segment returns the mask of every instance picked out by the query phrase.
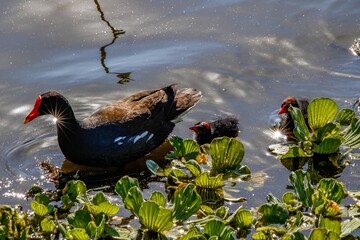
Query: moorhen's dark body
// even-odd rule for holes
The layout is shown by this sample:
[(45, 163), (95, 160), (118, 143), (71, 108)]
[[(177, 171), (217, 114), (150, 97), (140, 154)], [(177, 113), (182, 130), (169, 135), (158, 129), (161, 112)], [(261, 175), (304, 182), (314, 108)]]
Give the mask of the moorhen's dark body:
[(235, 138), (238, 136), (239, 132), (238, 123), (238, 119), (235, 117), (226, 117), (228, 118), (219, 119), (212, 122), (199, 122), (189, 128), (195, 132), (195, 136), (194, 137), (197, 142), (201, 145), (207, 143), (211, 143), (212, 140), (217, 137), (227, 136), (228, 137)]
[(286, 98), (285, 98), (282, 103), (279, 111), (278, 114), (282, 115), (280, 123), (280, 128), (282, 133), (286, 135), (288, 140), (295, 139), (295, 136), (293, 135), (293, 131), (295, 127), (294, 122), (291, 115), (288, 110), (290, 106), (296, 107), (300, 109), (303, 115), (305, 121), (308, 125), (307, 108), (310, 102), (306, 99), (300, 99), (298, 100), (294, 97), (290, 96)]
[(38, 96), (34, 108), (31, 112), (25, 119), (24, 124), (41, 115), (51, 114), (57, 118), (56, 126), (57, 128), (58, 142), (61, 150), (67, 159), (75, 163), (86, 165), (104, 167), (121, 166), (128, 162), (143, 156), (161, 145), (172, 131), (175, 125), (174, 122), (194, 106), (201, 99), (201, 92), (195, 89), (187, 88), (176, 90), (176, 85), (171, 85), (166, 87), (157, 89), (140, 92), (109, 104), (99, 109), (86, 118), (80, 121), (76, 119), (72, 109), (67, 100), (60, 94), (56, 92), (48, 92)]

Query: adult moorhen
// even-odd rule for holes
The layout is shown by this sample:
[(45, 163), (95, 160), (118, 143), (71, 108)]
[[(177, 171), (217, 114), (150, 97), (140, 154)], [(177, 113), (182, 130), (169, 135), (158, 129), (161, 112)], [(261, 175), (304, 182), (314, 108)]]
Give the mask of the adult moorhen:
[(296, 140), (295, 135), (294, 137), (293, 131), (295, 127), (294, 122), (291, 115), (288, 110), (290, 106), (296, 107), (300, 109), (303, 115), (306, 124), (308, 124), (307, 109), (309, 102), (307, 99), (301, 99), (297, 100), (295, 97), (289, 96), (283, 100), (280, 110), (278, 112), (279, 115), (282, 115), (280, 123), (280, 129), (283, 134), (286, 135), (288, 140)]
[(212, 122), (199, 122), (189, 128), (195, 132), (195, 136), (194, 137), (197, 142), (201, 145), (206, 143), (210, 143), (214, 138), (219, 137), (225, 136), (233, 138), (237, 137), (239, 133), (238, 123), (238, 119), (236, 117), (232, 116), (233, 117), (228, 117), (221, 119), (216, 120)]
[(106, 167), (121, 166), (126, 163), (141, 157), (158, 147), (164, 142), (173, 129), (177, 120), (194, 106), (201, 98), (201, 92), (195, 89), (187, 88), (176, 90), (176, 84), (157, 89), (140, 92), (109, 104), (99, 109), (86, 118), (80, 121), (76, 119), (72, 109), (67, 100), (60, 93), (51, 91), (44, 93), (37, 97), (33, 110), (29, 114), (24, 121), (25, 124), (42, 115), (52, 114), (57, 120), (56, 125), (59, 145), (61, 150), (67, 159), (74, 163), (91, 166)]

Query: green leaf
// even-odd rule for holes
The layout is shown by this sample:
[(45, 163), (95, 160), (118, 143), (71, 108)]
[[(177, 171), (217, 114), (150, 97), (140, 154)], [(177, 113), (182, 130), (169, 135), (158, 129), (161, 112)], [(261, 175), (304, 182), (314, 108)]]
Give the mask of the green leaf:
[(188, 160), (192, 159), (196, 159), (196, 157), (200, 152), (200, 148), (198, 143), (191, 139), (185, 139), (183, 142), (182, 150), (182, 154), (185, 159)]
[(119, 206), (116, 204), (112, 204), (108, 202), (102, 202), (98, 205), (86, 204), (86, 206), (89, 210), (90, 211), (95, 215), (100, 214), (98, 213), (103, 213), (109, 216), (116, 214), (119, 210)]
[(165, 207), (166, 202), (166, 198), (165, 197), (161, 192), (156, 191), (151, 194), (150, 201), (152, 201), (158, 204), (159, 206), (164, 207)]
[(343, 185), (339, 182), (336, 180), (332, 178), (324, 178), (320, 180), (317, 190), (323, 192), (325, 197), (329, 200), (331, 200), (339, 204), (340, 204), (342, 200), (346, 197), (347, 193), (344, 189)]
[(54, 233), (54, 232), (56, 228), (55, 221), (50, 218), (44, 218), (40, 223), (40, 224), (42, 231), (49, 233)]
[(294, 237), (292, 238), (286, 238), (289, 239), (303, 239), (305, 240), (303, 235), (298, 235), (299, 230), (300, 231), (307, 230), (313, 228), (313, 227), (315, 223), (315, 218), (307, 215), (303, 215), (302, 212), (298, 211), (297, 212), (295, 216), (292, 216), (287, 220), (286, 225), (287, 233), (292, 235)]
[(360, 148), (360, 119), (356, 118), (352, 120), (350, 125), (344, 130), (343, 137), (345, 141), (344, 142), (346, 145), (353, 149), (358, 148)]
[(50, 200), (48, 196), (44, 194), (37, 194), (35, 197), (35, 201), (46, 206), (50, 203)]
[(105, 231), (105, 224), (106, 218), (105, 214), (101, 213), (102, 214), (97, 215), (95, 221), (90, 221), (86, 227), (86, 230), (87, 232), (90, 236), (90, 238), (95, 240), (104, 237), (102, 236)]
[[(200, 237), (200, 235), (202, 235), (198, 228), (194, 227), (192, 227), (187, 233), (179, 238), (179, 240), (190, 240), (190, 239), (194, 240), (194, 237)], [(206, 240), (205, 236), (204, 239), (205, 240)]]
[(98, 192), (92, 197), (91, 202), (95, 205), (99, 205), (101, 203), (105, 202), (109, 202), (108, 198), (107, 198), (103, 192)]
[(204, 172), (196, 178), (195, 177), (194, 184), (198, 187), (210, 189), (221, 188), (223, 185), (223, 179), (222, 174), (218, 174), (218, 175), (214, 177), (210, 177), (208, 172)]
[(183, 143), (183, 139), (177, 136), (171, 136), (169, 140), (170, 144), (173, 146), (174, 150), (169, 152), (166, 156), (165, 158), (170, 159), (176, 159), (180, 158), (182, 153), (181, 152), (182, 149), (181, 148)]
[(262, 218), (265, 225), (274, 224), (284, 224), (288, 218), (289, 217), (289, 213), (287, 209), (282, 206), (281, 204), (271, 204), (268, 203), (261, 205), (260, 208), (259, 207), (258, 212), (262, 214)]
[(95, 224), (96, 222), (96, 233), (94, 239), (102, 238), (102, 236), (105, 231), (105, 227), (106, 215), (102, 213), (101, 213), (96, 216)]
[(312, 196), (314, 192), (314, 190), (311, 184), (310, 174), (301, 170), (297, 170), (297, 171), (291, 173), (289, 177), (290, 182), (291, 182), (298, 199), (302, 202), (303, 206), (308, 207), (312, 205)]
[(189, 169), (192, 174), (192, 175), (196, 177), (200, 175), (202, 171), (201, 167), (197, 161), (192, 159), (188, 161), (187, 161), (185, 165), (187, 169), (188, 168)]
[(80, 228), (85, 229), (88, 224), (91, 220), (91, 216), (89, 212), (85, 210), (80, 209), (73, 213), (69, 214), (67, 218), (70, 225), (71, 225), (75, 228)]
[(309, 240), (317, 240), (321, 239), (332, 240), (340, 240), (340, 238), (338, 234), (327, 230), (325, 229), (320, 228), (316, 228), (312, 230), (308, 239)]
[(80, 240), (89, 240), (89, 236), (87, 234), (85, 229), (80, 228), (76, 228), (71, 230), (70, 230), (66, 232), (66, 237), (67, 239)]
[(215, 220), (211, 220), (205, 224), (204, 229), (204, 233), (210, 236), (210, 237), (215, 236), (219, 237), (217, 238), (215, 239), (234, 239), (233, 233), (234, 235), (234, 229), (233, 229), (230, 227), (225, 225), (222, 221), (213, 219)]
[(299, 201), (295, 193), (291, 192), (286, 192), (283, 196), (282, 198), (285, 205), (289, 212), (294, 212), (301, 208), (302, 207), (302, 203), (300, 202)]
[(157, 176), (163, 177), (164, 175), (165, 177), (163, 169), (154, 161), (152, 160), (147, 160), (146, 163), (147, 168), (151, 171), (150, 172)]
[(86, 201), (86, 193), (87, 189), (85, 184), (83, 181), (79, 180), (71, 180), (67, 182), (63, 190), (62, 191), (64, 195), (68, 195), (71, 200), (74, 201), (79, 201), (81, 202)]
[(344, 221), (341, 222), (341, 233), (340, 237), (343, 238), (344, 238), (352, 233), (353, 231), (357, 230), (360, 226), (360, 219), (358, 218), (351, 218), (353, 219), (348, 219)]
[(264, 232), (258, 232), (254, 234), (253, 233), (252, 238), (254, 240), (267, 240), (269, 239), (269, 235), (268, 237)]
[[(225, 198), (225, 194), (222, 188), (218, 188), (214, 189), (210, 188), (205, 188), (197, 187), (196, 189), (197, 193), (201, 196), (202, 202), (203, 204), (207, 204), (215, 206), (222, 204), (223, 204), (224, 198)], [(241, 199), (230, 199), (229, 201), (236, 202), (234, 201), (238, 201)]]
[(196, 158), (197, 154), (201, 153), (200, 152), (200, 148), (198, 144), (193, 140), (191, 139), (187, 139), (183, 140), (182, 138), (175, 136), (171, 136), (169, 142), (170, 140), (170, 144), (174, 147), (174, 150), (167, 154), (166, 157), (168, 159), (179, 159), (183, 158), (187, 160), (194, 159)]
[(249, 228), (251, 226), (252, 222), (253, 221), (251, 212), (247, 210), (243, 209), (239, 209), (236, 214), (235, 219), (238, 226), (241, 229)]
[(170, 174), (171, 175), (177, 179), (182, 178), (188, 178), (188, 175), (181, 169), (177, 168), (173, 167), (175, 168), (172, 168), (172, 170)]
[(319, 142), (323, 140), (325, 137), (332, 136), (339, 136), (340, 132), (340, 126), (333, 123), (327, 123), (326, 125), (318, 129), (318, 130), (316, 133), (316, 137), (314, 140), (315, 142)]
[(172, 211), (168, 209), (163, 208), (154, 202), (143, 202), (139, 210), (139, 219), (146, 229), (160, 233), (164, 231), (169, 230), (173, 227), (172, 216)]
[(141, 206), (141, 205), (144, 201), (142, 194), (142, 193), (138, 187), (136, 186), (134, 186), (130, 188), (124, 202), (125, 207), (130, 210), (136, 215), (140, 214), (139, 213), (139, 210)]
[(129, 189), (135, 186), (135, 187), (139, 187), (139, 184), (137, 179), (136, 178), (132, 178), (128, 176), (124, 176), (117, 182), (115, 187), (115, 191), (123, 200), (124, 201), (127, 196)]
[[(130, 231), (128, 230), (122, 232), (122, 234), (126, 235), (123, 237), (125, 238), (121, 238), (121, 235), (117, 229), (111, 226), (106, 225), (105, 227), (105, 231), (111, 238), (116, 239), (130, 239)], [(123, 230), (125, 230), (124, 228)]]
[(332, 220), (328, 218), (324, 218), (324, 217), (320, 215), (319, 220), (318, 226), (319, 228), (323, 228), (336, 233), (339, 234), (341, 233), (341, 225), (339, 221), (337, 220)]
[(295, 233), (286, 234), (282, 239), (283, 240), (307, 240), (307, 239), (303, 234), (299, 232), (295, 232)]
[(293, 145), (295, 146), (291, 146), (286, 154), (282, 155), (280, 159), (282, 159), (280, 160), (291, 158), (304, 157), (308, 157), (310, 156), (306, 154), (301, 147), (297, 146)]
[(289, 109), (289, 111), (291, 115), (294, 122), (295, 127), (293, 131), (294, 135), (301, 141), (306, 141), (310, 139), (310, 132), (306, 124), (302, 113), (300, 109), (292, 106), (290, 106)]
[(91, 239), (95, 239), (95, 237), (97, 234), (97, 227), (95, 222), (94, 221), (90, 221), (86, 227), (86, 231), (88, 235), (89, 235)]
[(228, 216), (229, 208), (224, 206), (220, 206), (222, 207), (217, 208), (215, 212), (215, 216), (220, 217), (218, 218), (223, 219)]
[(355, 112), (351, 109), (347, 108), (340, 110), (337, 116), (336, 121), (337, 122), (342, 125), (349, 125), (351, 122), (356, 116)]
[(341, 215), (341, 210), (337, 203), (333, 201), (326, 198), (323, 191), (319, 190), (314, 193), (312, 197), (313, 203), (312, 210), (316, 216), (322, 215), (326, 217), (337, 217)]
[(223, 173), (227, 171), (227, 170), (231, 170), (235, 169), (240, 165), (244, 155), (244, 147), (242, 143), (238, 140), (234, 138), (222, 137), (213, 139), (210, 145), (210, 154), (212, 158), (212, 168), (217, 170), (219, 172)]
[(315, 132), (318, 129), (333, 121), (338, 111), (338, 106), (335, 101), (329, 98), (317, 98), (310, 102), (307, 110), (308, 114), (308, 120), (310, 128)]
[(201, 205), (201, 198), (197, 192), (196, 193), (195, 186), (192, 184), (191, 184), (186, 185), (186, 186), (176, 190), (173, 197), (172, 201), (174, 205), (173, 207), (172, 214), (173, 218), (177, 220), (182, 221), (186, 220), (200, 209)]
[(34, 200), (34, 201), (31, 202), (30, 205), (36, 215), (41, 216), (45, 216), (48, 212), (48, 207)]
[(239, 165), (238, 167), (226, 173), (225, 175), (227, 178), (228, 180), (228, 177), (232, 177), (237, 178), (244, 180), (249, 179), (251, 176), (250, 168), (245, 165)]
[(323, 139), (319, 145), (315, 144), (314, 145), (313, 152), (321, 154), (330, 154), (334, 153), (338, 151), (341, 144), (342, 144), (343, 138), (339, 136), (331, 136)]

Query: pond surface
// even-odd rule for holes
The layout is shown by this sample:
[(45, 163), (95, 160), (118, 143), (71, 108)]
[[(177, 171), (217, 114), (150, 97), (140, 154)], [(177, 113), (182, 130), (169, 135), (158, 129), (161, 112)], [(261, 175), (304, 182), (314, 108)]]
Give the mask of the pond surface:
[[(359, 96), (360, 82), (360, 59), (349, 52), (348, 48), (359, 35), (360, 1), (259, 1), (255, 0), (197, 1), (184, 0), (180, 1), (97, 1), (65, 0), (60, 2), (39, 0), (15, 1), (3, 0), (0, 14), (0, 49), (0, 117), (0, 204), (28, 204), (23, 198), (25, 191), (35, 183), (53, 189), (53, 184), (46, 182), (38, 166), (39, 161), (48, 160), (60, 167), (64, 159), (57, 145), (55, 126), (50, 117), (43, 117), (24, 126), (23, 119), (32, 108), (37, 95), (49, 90), (56, 90), (64, 94), (71, 104), (78, 119), (84, 118), (100, 106), (140, 90), (150, 89), (175, 83), (180, 87), (194, 87), (204, 92), (201, 102), (178, 123), (173, 133), (184, 138), (191, 138), (192, 134), (188, 128), (198, 121), (215, 119), (222, 116), (235, 115), (239, 117), (241, 131), (239, 139), (244, 143), (246, 151), (243, 164), (248, 165), (255, 177), (252, 183), (239, 184), (240, 195), (247, 198), (246, 206), (253, 207), (266, 202), (266, 195), (270, 192), (279, 197), (286, 191), (289, 172), (276, 158), (268, 154), (266, 146), (276, 142), (267, 134), (282, 100), (289, 95), (311, 98), (325, 96), (335, 99), (340, 107), (351, 107)], [(350, 190), (359, 190), (360, 167), (356, 163), (346, 167), (340, 178)]]

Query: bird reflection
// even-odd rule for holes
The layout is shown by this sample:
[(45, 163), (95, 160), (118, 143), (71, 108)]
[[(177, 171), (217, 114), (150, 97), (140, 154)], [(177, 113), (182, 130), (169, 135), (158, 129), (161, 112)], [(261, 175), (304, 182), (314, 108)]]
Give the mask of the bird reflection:
[(111, 72), (107, 66), (106, 63), (106, 59), (107, 55), (106, 48), (111, 45), (115, 43), (116, 39), (121, 35), (125, 34), (125, 31), (114, 28), (111, 24), (105, 17), (105, 15), (101, 8), (101, 6), (98, 1), (99, 0), (94, 0), (97, 9), (100, 14), (100, 16), (101, 20), (105, 22), (110, 29), (113, 35), (111, 42), (101, 47), (100, 50), (101, 57), (100, 60), (101, 64), (104, 69), (106, 73), (113, 74), (115, 74), (117, 78), (119, 78), (118, 84), (124, 84), (130, 82), (130, 80), (134, 80), (130, 78), (131, 72), (126, 72), (122, 73), (116, 72)]

